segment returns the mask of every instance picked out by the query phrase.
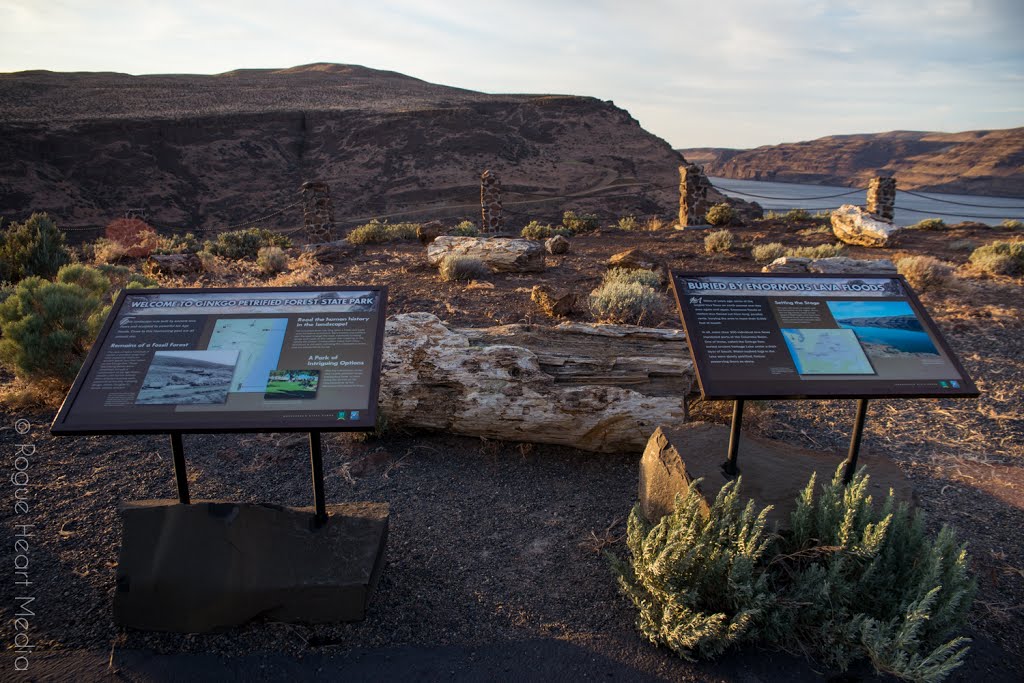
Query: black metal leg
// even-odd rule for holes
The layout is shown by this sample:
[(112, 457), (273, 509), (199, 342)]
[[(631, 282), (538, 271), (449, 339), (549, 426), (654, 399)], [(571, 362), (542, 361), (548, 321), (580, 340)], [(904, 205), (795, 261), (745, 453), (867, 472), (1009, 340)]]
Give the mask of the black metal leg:
[(723, 463), (722, 468), (726, 475), (732, 477), (739, 474), (739, 469), (737, 464), (741, 425), (742, 425), (743, 399), (736, 399), (734, 405), (728, 449), (727, 460)]
[(309, 436), (310, 453), (315, 513), (314, 519), (317, 526), (324, 524), (327, 520), (325, 501), (323, 471), (321, 443), (321, 436), (319, 431), (310, 431)]
[(843, 476), (843, 481), (844, 485), (848, 485), (852, 480), (855, 473), (859, 451), (868, 404), (868, 399), (859, 399), (856, 414), (848, 455), (845, 464)]
[(189, 484), (188, 483), (183, 448), (182, 433), (175, 432), (170, 434), (171, 445), (179, 502), (182, 504), (190, 504)]

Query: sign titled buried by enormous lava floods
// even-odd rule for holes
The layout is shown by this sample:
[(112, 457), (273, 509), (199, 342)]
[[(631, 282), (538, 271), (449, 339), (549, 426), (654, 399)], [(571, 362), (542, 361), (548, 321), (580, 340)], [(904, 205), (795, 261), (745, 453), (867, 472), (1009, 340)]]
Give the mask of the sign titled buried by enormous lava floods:
[(977, 396), (979, 392), (903, 278), (872, 275), (829, 276), (813, 274), (673, 273), (672, 282), (703, 397), (713, 399), (942, 397)]
[(375, 426), (387, 288), (378, 287), (276, 288), (272, 289), (127, 289), (120, 295), (51, 428), (54, 434), (261, 431), (362, 430)]

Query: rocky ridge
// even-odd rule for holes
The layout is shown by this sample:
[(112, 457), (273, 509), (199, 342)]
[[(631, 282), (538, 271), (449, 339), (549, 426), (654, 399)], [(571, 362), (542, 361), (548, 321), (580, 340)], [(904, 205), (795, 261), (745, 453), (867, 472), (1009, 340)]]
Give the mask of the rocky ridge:
[[(58, 73), (39, 71), (0, 74), (0, 215), (19, 220), (33, 211), (47, 211), (65, 225), (101, 225), (130, 209), (140, 209), (147, 220), (159, 226), (208, 229), (250, 220), (296, 201), (300, 183), (314, 179), (328, 182), (339, 224), (369, 216), (396, 214), (395, 221), (445, 217), (479, 219), (479, 176), (487, 168), (500, 176), (507, 208), (534, 218), (554, 217), (564, 207), (641, 215), (674, 214), (677, 205), (678, 167), (684, 160), (668, 143), (647, 132), (624, 110), (595, 98), (558, 95), (493, 95), (433, 84), (400, 74), (351, 65), (315, 64), (283, 70), (244, 70), (215, 75), (132, 75), (108, 73)], [(293, 208), (263, 223), (273, 228), (301, 225), (299, 209)]]
[(1024, 196), (1024, 127), (1001, 130), (983, 130), (954, 133), (895, 131), (885, 133), (828, 136), (816, 140), (765, 146), (747, 150), (724, 148), (699, 148), (678, 150), (692, 162), (703, 165), (709, 175), (727, 178), (858, 187), (865, 187), (871, 178), (878, 175), (896, 175), (900, 188), (940, 192), (1019, 197)]

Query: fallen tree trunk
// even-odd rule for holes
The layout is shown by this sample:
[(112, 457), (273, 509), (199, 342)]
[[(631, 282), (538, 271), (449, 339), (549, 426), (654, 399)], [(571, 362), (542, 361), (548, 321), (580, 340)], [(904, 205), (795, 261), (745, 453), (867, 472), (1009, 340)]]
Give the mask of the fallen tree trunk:
[(693, 371), (682, 332), (638, 327), (566, 323), (553, 327), (514, 325), (475, 329), (450, 329), (429, 313), (412, 313), (389, 317), (385, 339), (380, 406), (390, 424), (447, 431), (459, 434), (507, 440), (559, 444), (597, 452), (641, 451), (658, 424), (681, 424), (685, 419), (685, 401), (693, 383)]

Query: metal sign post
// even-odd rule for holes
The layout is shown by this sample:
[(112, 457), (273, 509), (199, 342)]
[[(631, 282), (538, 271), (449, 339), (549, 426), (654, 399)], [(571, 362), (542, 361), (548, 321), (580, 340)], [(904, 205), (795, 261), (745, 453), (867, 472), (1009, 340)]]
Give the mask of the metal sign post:
[(183, 441), (181, 432), (171, 432), (170, 437), (171, 445), (179, 502), (183, 504), (190, 504), (190, 495), (183, 449)]
[(980, 393), (905, 280), (900, 275), (741, 273), (672, 273), (671, 281), (703, 400), (732, 400), (734, 404), (727, 457), (721, 468), (728, 478), (739, 475), (738, 457), (744, 400), (858, 398), (857, 412), (842, 478), (848, 484), (855, 474), (869, 398), (975, 398)]
[(326, 513), (324, 486), (321, 441), (321, 435), (319, 431), (309, 431), (309, 440), (314, 505), (314, 525), (318, 527), (326, 523), (328, 518)]

